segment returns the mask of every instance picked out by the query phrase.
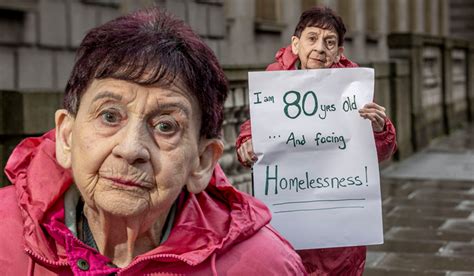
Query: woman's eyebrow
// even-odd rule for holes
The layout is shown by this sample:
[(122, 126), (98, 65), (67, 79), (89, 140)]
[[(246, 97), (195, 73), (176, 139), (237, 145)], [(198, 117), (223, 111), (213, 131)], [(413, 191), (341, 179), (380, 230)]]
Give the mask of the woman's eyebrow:
[(172, 103), (158, 103), (154, 108), (153, 114), (158, 114), (164, 110), (177, 109), (181, 111), (189, 118), (191, 112), (187, 106), (179, 102), (176, 102)]
[(119, 94), (113, 92), (107, 91), (101, 91), (103, 92), (99, 92), (93, 99), (92, 102), (94, 102), (100, 99), (105, 98), (110, 98), (114, 99), (118, 101), (120, 101), (122, 100), (122, 96)]

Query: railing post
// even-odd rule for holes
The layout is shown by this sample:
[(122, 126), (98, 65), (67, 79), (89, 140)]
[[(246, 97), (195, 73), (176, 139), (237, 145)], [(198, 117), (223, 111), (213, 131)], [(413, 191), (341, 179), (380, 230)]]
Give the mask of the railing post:
[(414, 149), (412, 138), (413, 136), (412, 115), (411, 80), (412, 74), (410, 70), (410, 64), (407, 60), (403, 60), (392, 60), (390, 63), (390, 83), (391, 103), (392, 109), (391, 116), (397, 132), (397, 139), (398, 149), (396, 153), (396, 158), (399, 160), (405, 159), (413, 153)]
[(445, 110), (443, 92), (444, 88), (443, 83), (443, 66), (445, 58), (443, 58), (443, 41), (441, 37), (410, 34), (393, 34), (389, 36), (390, 57), (397, 59), (405, 59), (410, 62), (411, 82), (411, 95), (412, 129), (414, 150), (417, 151), (422, 149), (428, 145), (432, 139), (446, 133), (446, 122), (444, 114)]
[(474, 122), (474, 42), (470, 42), (469, 47), (467, 61), (467, 77), (468, 75), (467, 84), (467, 90), (468, 95), (467, 99), (468, 104), (469, 112), (468, 111), (469, 116), (468, 118), (470, 122)]
[(468, 98), (468, 69), (469, 45), (467, 41), (446, 38), (444, 41), (444, 48), (443, 52), (444, 58), (444, 84), (443, 88), (445, 117), (446, 133), (450, 133), (461, 126), (468, 121), (469, 111)]

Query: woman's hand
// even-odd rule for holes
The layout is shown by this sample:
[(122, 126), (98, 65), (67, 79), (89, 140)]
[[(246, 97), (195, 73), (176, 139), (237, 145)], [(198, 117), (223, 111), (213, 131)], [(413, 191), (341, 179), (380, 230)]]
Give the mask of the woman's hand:
[(380, 132), (384, 130), (386, 117), (385, 108), (375, 103), (368, 103), (361, 109), (359, 111), (360, 116), (366, 119), (369, 119), (372, 123), (373, 130), (376, 132)]
[(240, 161), (241, 159), (243, 165), (247, 167), (251, 167), (257, 160), (258, 159), (253, 150), (253, 148), (252, 139), (250, 139), (241, 144), (241, 145), (237, 150), (237, 154), (239, 155)]

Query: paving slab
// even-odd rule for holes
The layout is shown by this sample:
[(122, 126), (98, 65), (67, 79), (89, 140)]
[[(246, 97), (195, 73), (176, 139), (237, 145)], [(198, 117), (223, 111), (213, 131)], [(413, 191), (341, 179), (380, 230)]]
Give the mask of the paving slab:
[(474, 276), (474, 272), (450, 272), (445, 276)]
[(470, 200), (464, 200), (460, 202), (456, 207), (457, 209), (474, 210), (474, 201)]
[(423, 198), (411, 199), (404, 197), (391, 197), (386, 200), (383, 207), (398, 206), (432, 207), (439, 207), (454, 208), (460, 206), (460, 201), (456, 199), (441, 199)]
[(443, 271), (447, 272), (451, 271), (468, 272), (474, 271), (474, 258), (432, 255), (422, 254), (408, 254), (388, 253), (379, 263), (380, 268), (391, 268), (398, 269), (402, 268), (410, 270), (423, 271)]
[(411, 217), (392, 215), (386, 215), (383, 221), (385, 229), (395, 226), (418, 228), (437, 229), (446, 222), (446, 219), (440, 218), (435, 218), (415, 217)]
[(424, 253), (435, 254), (439, 252), (441, 248), (447, 248), (447, 242), (443, 241), (423, 241), (403, 240), (385, 239), (384, 244), (378, 245), (368, 246), (368, 249), (372, 252), (377, 252), (377, 251), (381, 252), (402, 253)]
[(371, 267), (375, 266), (383, 259), (386, 254), (387, 253), (381, 252), (369, 251), (371, 252), (367, 252), (366, 257), (366, 267)]
[(387, 215), (410, 216), (432, 217), (441, 218), (469, 218), (472, 212), (469, 210), (463, 210), (452, 208), (428, 207), (415, 207), (399, 206), (395, 206)]
[(445, 153), (424, 151), (414, 155), (403, 162), (396, 164), (381, 171), (382, 176), (391, 178), (422, 179), (437, 179), (465, 181), (474, 181), (474, 152), (454, 153)]
[(427, 188), (429, 189), (420, 189), (416, 191), (409, 195), (409, 198), (422, 199), (444, 199), (465, 200), (474, 200), (474, 194), (471, 194), (466, 191), (465, 192), (459, 191), (444, 191), (433, 189)]
[(383, 268), (377, 267), (375, 268), (369, 267), (367, 268), (366, 268), (363, 275), (366, 276), (382, 276), (380, 275), (387, 276), (447, 276), (448, 274), (447, 272), (441, 271), (426, 271), (412, 270), (400, 268)]
[(457, 232), (462, 232), (471, 233), (474, 237), (474, 221), (470, 220), (452, 219), (450, 219), (443, 223), (443, 224), (439, 229), (443, 230), (447, 230)]
[(387, 240), (393, 239), (402, 240), (409, 240), (420, 241), (427, 240), (446, 241), (450, 241), (471, 242), (474, 236), (470, 233), (456, 232), (444, 230), (434, 229), (417, 229), (405, 227), (393, 227), (383, 236)]
[(444, 246), (440, 249), (440, 253), (439, 254), (443, 256), (464, 256), (472, 258), (474, 258), (474, 245), (473, 243), (461, 242), (449, 242)]

